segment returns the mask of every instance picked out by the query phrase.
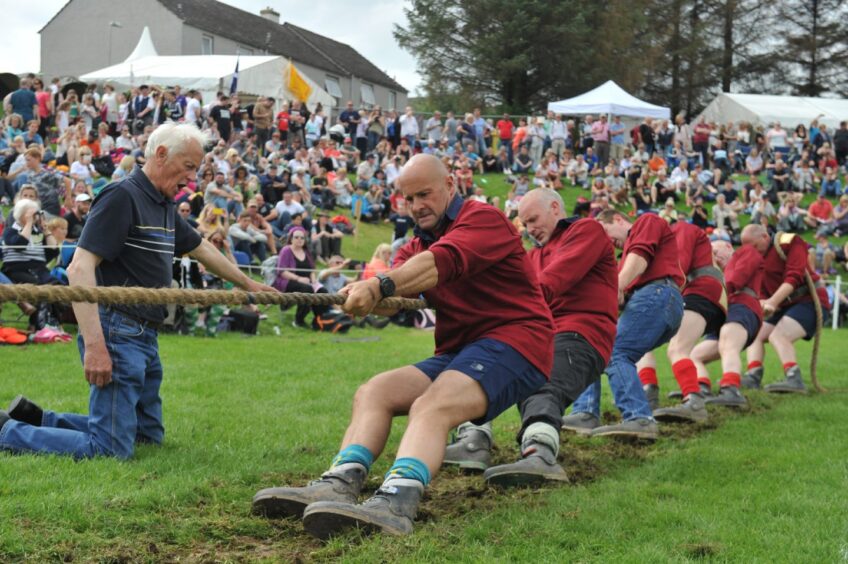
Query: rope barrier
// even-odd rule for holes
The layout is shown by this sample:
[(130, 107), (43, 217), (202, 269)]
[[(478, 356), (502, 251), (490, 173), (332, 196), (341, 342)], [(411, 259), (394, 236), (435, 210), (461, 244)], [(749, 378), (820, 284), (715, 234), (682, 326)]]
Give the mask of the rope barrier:
[[(257, 304), (290, 306), (295, 305), (321, 305), (326, 306), (343, 304), (346, 298), (338, 294), (316, 293), (248, 292), (240, 290), (197, 290), (164, 288), (156, 289), (137, 287), (96, 287), (14, 284), (12, 285), (0, 285), (0, 302), (61, 303), (83, 302), (110, 305), (153, 305), (172, 304), (206, 306), (222, 304), (233, 305)], [(384, 299), (378, 304), (382, 307), (409, 310), (419, 310), (427, 307), (425, 300), (392, 297)]]

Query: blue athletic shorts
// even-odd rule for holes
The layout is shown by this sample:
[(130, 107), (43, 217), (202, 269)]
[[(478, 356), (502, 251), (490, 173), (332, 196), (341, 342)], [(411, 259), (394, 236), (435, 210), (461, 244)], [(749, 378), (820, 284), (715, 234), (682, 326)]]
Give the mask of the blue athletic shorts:
[[(736, 323), (742, 325), (745, 329), (748, 335), (744, 348), (749, 347), (754, 341), (761, 327), (761, 323), (759, 317), (749, 308), (742, 304), (738, 303), (729, 305), (728, 312), (725, 323)], [(704, 340), (718, 340), (719, 336), (717, 332), (711, 332), (704, 335)]]
[(458, 371), (477, 381), (483, 389), (488, 399), (487, 414), (472, 423), (481, 424), (492, 420), (505, 410), (527, 398), (547, 382), (546, 376), (512, 347), (496, 339), (484, 338), (465, 346), (461, 351), (433, 356), (414, 365), (434, 381), (442, 373), (448, 370)]
[(815, 307), (812, 301), (808, 301), (795, 304), (787, 308), (782, 308), (764, 321), (775, 326), (784, 316), (786, 316), (796, 321), (804, 328), (806, 334), (804, 339), (809, 341), (814, 337), (816, 330), (816, 316)]

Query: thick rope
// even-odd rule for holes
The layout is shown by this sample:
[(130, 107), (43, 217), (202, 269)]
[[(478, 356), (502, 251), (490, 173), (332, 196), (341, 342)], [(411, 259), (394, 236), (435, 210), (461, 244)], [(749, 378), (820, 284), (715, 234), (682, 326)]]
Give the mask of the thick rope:
[[(805, 281), (813, 302), (816, 315), (816, 329), (813, 341), (813, 348), (811, 356), (810, 373), (811, 380), (815, 389), (819, 392), (824, 392), (827, 390), (819, 384), (816, 372), (818, 355), (823, 324), (823, 314), (820, 299), (818, 295), (816, 286), (813, 280), (808, 268), (805, 268)], [(779, 242), (783, 232), (776, 232), (773, 245), (779, 257), (786, 263), (787, 258)]]
[[(222, 304), (233, 305), (256, 304), (269, 304), (286, 306), (297, 305), (342, 305), (346, 298), (338, 294), (313, 293), (249, 292), (238, 290), (197, 290), (164, 288), (156, 289), (137, 287), (94, 287), (18, 284), (0, 285), (0, 302), (61, 303), (81, 302), (86, 303), (98, 303), (106, 305), (149, 305), (172, 304), (206, 306)], [(424, 309), (428, 306), (424, 300), (392, 297), (384, 299), (379, 303), (380, 307), (414, 310)]]

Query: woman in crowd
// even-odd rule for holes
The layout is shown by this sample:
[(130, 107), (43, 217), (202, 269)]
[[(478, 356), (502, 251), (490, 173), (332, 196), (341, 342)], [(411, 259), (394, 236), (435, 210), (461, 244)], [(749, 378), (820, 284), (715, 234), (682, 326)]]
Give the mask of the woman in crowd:
[(329, 220), (329, 214), (321, 212), (316, 215), (316, 220), (312, 225), (310, 239), (310, 247), (313, 256), (325, 263), (329, 262), (330, 257), (341, 254), (342, 239), (344, 235), (342, 231), (334, 228), (333, 224)]
[(228, 230), (228, 223), (226, 213), (212, 204), (207, 204), (202, 209), (198, 216), (198, 230), (202, 235), (207, 236), (211, 233), (222, 228), (226, 233)]
[(370, 260), (363, 271), (362, 279), (366, 280), (389, 270), (389, 266), (391, 254), (391, 245), (383, 243), (381, 243), (376, 248)]
[(84, 146), (80, 148), (78, 155), (78, 160), (72, 163), (70, 169), (70, 175), (73, 180), (81, 180), (91, 187), (92, 190), (96, 195), (107, 183), (106, 179), (101, 178), (95, 169), (92, 163), (92, 151), (90, 147)]
[(100, 155), (109, 156), (110, 154), (116, 147), (114, 138), (110, 134), (109, 130), (110, 126), (104, 122), (98, 125), (98, 136), (97, 140), (100, 148)]
[[(303, 227), (295, 226), (289, 231), (285, 245), (279, 253), (277, 264), (278, 272), (273, 286), (281, 292), (314, 293), (326, 293), (325, 289), (317, 284), (317, 277), (314, 271), (314, 262), (307, 249), (307, 232)], [(298, 305), (296, 311), (293, 325), (298, 328), (306, 328), (306, 318), (310, 310), (313, 312), (312, 329), (321, 330), (321, 316), (329, 310), (328, 306), (318, 306)]]
[(118, 166), (115, 170), (112, 177), (112, 181), (118, 181), (128, 176), (132, 171), (135, 166), (135, 158), (126, 154), (121, 160)]

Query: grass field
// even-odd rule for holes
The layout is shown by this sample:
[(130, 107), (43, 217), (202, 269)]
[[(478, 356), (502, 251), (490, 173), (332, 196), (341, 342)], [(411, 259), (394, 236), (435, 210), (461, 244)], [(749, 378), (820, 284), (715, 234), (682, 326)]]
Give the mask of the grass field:
[[(166, 375), (163, 387), (167, 436), (163, 447), (141, 446), (132, 461), (98, 460), (76, 462), (58, 457), (0, 454), (0, 561), (150, 562), (169, 561), (507, 561), (644, 562), (649, 561), (848, 562), (848, 442), (845, 438), (846, 370), (845, 332), (825, 331), (819, 373), (823, 383), (838, 390), (806, 397), (775, 397), (755, 392), (748, 414), (717, 412), (709, 424), (699, 428), (663, 425), (661, 438), (655, 445), (626, 445), (600, 440), (565, 438), (561, 457), (574, 482), (562, 488), (505, 492), (486, 490), (481, 478), (449, 471), (437, 476), (423, 506), (415, 535), (406, 538), (362, 537), (355, 532), (324, 545), (305, 534), (297, 521), (270, 521), (250, 515), (250, 499), (257, 489), (271, 485), (302, 484), (326, 468), (347, 423), (353, 390), (373, 373), (425, 357), (432, 351), (432, 334), (409, 329), (357, 330), (344, 338), (285, 328), (281, 336), (222, 335), (215, 340), (167, 335), (159, 339)], [(3, 372), (0, 405), (20, 392), (55, 410), (86, 412), (88, 391), (72, 344), (1, 349)], [(515, 409), (496, 419), (497, 462), (509, 461), (517, 454), (513, 439), (519, 423)], [(385, 456), (376, 463), (368, 486), (375, 489), (390, 463), (405, 422), (396, 422)], [(665, 390), (673, 388), (667, 364), (661, 358), (660, 377)], [(777, 377), (778, 364), (771, 351), (767, 357), (767, 380)], [(801, 345), (802, 365), (806, 367), (810, 346)], [(610, 398), (604, 397), (605, 418), (612, 417)]]

